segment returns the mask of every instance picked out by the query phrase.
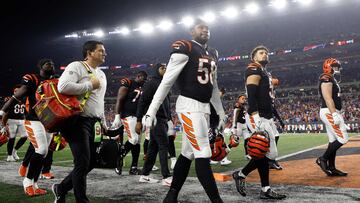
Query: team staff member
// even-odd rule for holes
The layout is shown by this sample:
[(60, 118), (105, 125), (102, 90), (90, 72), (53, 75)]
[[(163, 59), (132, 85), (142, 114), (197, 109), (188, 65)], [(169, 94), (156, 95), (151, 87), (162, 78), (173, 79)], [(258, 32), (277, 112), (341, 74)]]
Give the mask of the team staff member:
[[(167, 95), (160, 108), (156, 114), (156, 118), (157, 122), (154, 128), (150, 130), (150, 137), (147, 155), (139, 182), (145, 182), (152, 183), (159, 182), (155, 179), (148, 177), (155, 163), (156, 159), (157, 153), (159, 153), (160, 164), (161, 168), (161, 173), (163, 177), (162, 181), (162, 185), (170, 186), (172, 180), (170, 172), (168, 166), (168, 148), (169, 144), (168, 139), (168, 126), (167, 122), (170, 118), (171, 114), (170, 107), (170, 99), (169, 95)], [(142, 119), (145, 113), (149, 106), (166, 70), (166, 65), (160, 63), (155, 65), (152, 69), (153, 73), (153, 77), (149, 81), (145, 83), (142, 94), (139, 100), (137, 110), (137, 117), (136, 132), (140, 135), (142, 128)]]
[(265, 66), (269, 63), (268, 54), (268, 49), (263, 46), (256, 46), (251, 54), (252, 63), (249, 64), (245, 73), (246, 89), (248, 97), (248, 112), (251, 122), (252, 127), (257, 131), (265, 131), (270, 136), (270, 147), (269, 151), (264, 158), (256, 159), (252, 158), (242, 170), (233, 172), (233, 177), (235, 181), (237, 190), (242, 196), (246, 196), (245, 179), (248, 174), (258, 168), (261, 182), (261, 186), (260, 199), (282, 199), (286, 198), (286, 195), (276, 193), (270, 188), (269, 179), (269, 168), (268, 163), (269, 159), (275, 159), (277, 155), (277, 150), (275, 140), (275, 134), (271, 126), (273, 116), (272, 103), (272, 99), (270, 96), (271, 89), (270, 88), (270, 78)]
[(192, 41), (182, 40), (174, 42), (172, 46), (173, 48), (166, 72), (160, 85), (155, 94), (146, 114), (146, 123), (147, 127), (152, 127), (156, 119), (156, 114), (173, 84), (177, 81), (180, 89), (180, 94), (176, 102), (176, 111), (184, 130), (186, 136), (182, 136), (182, 149), (175, 166), (173, 174), (173, 180), (170, 189), (163, 202), (177, 202), (178, 194), (182, 187), (188, 174), (192, 160), (195, 158), (195, 168), (198, 179), (212, 202), (223, 202), (219, 194), (210, 165), (211, 150), (208, 135), (208, 120), (210, 112), (210, 102), (211, 102), (220, 118), (221, 124), (224, 124), (225, 115), (221, 101), (219, 91), (217, 84), (217, 77), (216, 72), (217, 68), (218, 54), (217, 50), (208, 46), (207, 42), (210, 37), (209, 27), (205, 22), (198, 19), (191, 28)]
[(131, 175), (137, 175), (141, 172), (137, 169), (140, 152), (140, 148), (141, 134), (139, 134), (135, 131), (135, 127), (137, 122), (136, 114), (138, 102), (141, 94), (142, 94), (142, 88), (147, 78), (147, 73), (143, 71), (139, 71), (135, 79), (131, 79), (125, 78), (121, 80), (121, 84), (118, 92), (116, 104), (115, 109), (116, 113), (115, 118), (112, 124), (113, 127), (119, 127), (123, 122), (125, 132), (127, 133), (128, 139), (124, 145), (125, 151), (123, 155), (124, 157), (130, 150), (132, 155), (132, 161), (129, 173)]
[(88, 41), (84, 43), (82, 52), (84, 59), (83, 61), (76, 61), (71, 63), (66, 67), (59, 80), (58, 87), (59, 93), (70, 95), (78, 95), (81, 99), (89, 91), (91, 91), (90, 97), (86, 101), (83, 112), (77, 117), (70, 119), (66, 129), (61, 130), (62, 136), (66, 139), (71, 149), (74, 160), (74, 169), (64, 178), (60, 184), (54, 184), (52, 188), (55, 198), (55, 202), (64, 202), (66, 193), (73, 188), (76, 202), (89, 202), (86, 193), (86, 179), (87, 175), (93, 168), (95, 164), (95, 156), (96, 150), (94, 142), (95, 132), (94, 125), (101, 120), (105, 126), (104, 105), (104, 99), (106, 90), (107, 82), (105, 74), (98, 66), (105, 62), (106, 52), (103, 43), (98, 41)]
[(26, 195), (31, 197), (37, 195), (43, 195), (47, 193), (46, 190), (39, 188), (37, 183), (43, 164), (44, 159), (48, 152), (49, 145), (51, 141), (51, 133), (47, 133), (44, 127), (36, 115), (35, 111), (32, 107), (36, 104), (35, 93), (40, 82), (51, 78), (55, 74), (54, 63), (51, 59), (41, 59), (38, 63), (38, 67), (41, 73), (37, 74), (27, 74), (23, 76), (21, 86), (9, 100), (4, 105), (0, 112), (0, 117), (1, 117), (18, 102), (26, 98), (28, 104), (26, 107), (27, 112), (26, 116), (26, 120), (24, 121), (27, 134), (28, 138), (33, 145), (35, 149), (35, 153), (33, 153), (31, 157), (30, 164), (27, 174), (23, 181), (23, 185), (24, 189)]
[(341, 94), (341, 90), (338, 82), (334, 77), (335, 73), (336, 74), (340, 75), (340, 71), (341, 65), (339, 61), (333, 58), (328, 58), (330, 59), (325, 60), (323, 66), (323, 73), (319, 79), (319, 91), (321, 99), (320, 117), (323, 123), (325, 124), (327, 133), (329, 140), (328, 148), (322, 156), (318, 158), (316, 162), (321, 168), (328, 176), (345, 176), (348, 174), (337, 169), (336, 170), (335, 163), (336, 153), (338, 149), (348, 142), (348, 134), (346, 130), (346, 126), (343, 118), (340, 112), (342, 107)]

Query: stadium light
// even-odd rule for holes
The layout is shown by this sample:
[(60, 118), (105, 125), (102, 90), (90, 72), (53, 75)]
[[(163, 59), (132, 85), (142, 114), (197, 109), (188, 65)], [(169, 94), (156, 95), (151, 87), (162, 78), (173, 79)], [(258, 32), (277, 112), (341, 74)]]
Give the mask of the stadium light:
[(287, 5), (287, 0), (272, 0), (270, 3), (271, 6), (275, 8), (281, 10), (279, 9), (284, 9)]
[(299, 0), (298, 2), (304, 6), (309, 6), (311, 4), (313, 0)]
[(104, 36), (104, 32), (101, 30), (96, 30), (98, 31), (94, 32), (94, 35), (98, 37), (103, 37)]
[(259, 4), (257, 4), (253, 2), (254, 3), (250, 3), (246, 5), (245, 10), (247, 12), (251, 14), (256, 14), (259, 10), (260, 9), (258, 5)]
[(130, 32), (130, 30), (126, 27), (124, 27), (120, 29), (119, 32), (124, 35), (128, 35)]
[(229, 7), (227, 7), (223, 12), (222, 10), (221, 15), (226, 17), (227, 18), (232, 19), (238, 16), (238, 11), (235, 7), (231, 6)]
[(171, 29), (173, 25), (173, 23), (169, 20), (164, 20), (162, 21), (161, 21), (159, 25), (157, 27), (161, 29), (162, 30), (167, 31)]
[(180, 23), (186, 25), (184, 26), (189, 27), (193, 25), (194, 23), (194, 18), (190, 16), (187, 16), (183, 17)]
[(138, 29), (139, 31), (145, 34), (148, 34), (153, 32), (154, 28), (152, 24), (150, 23), (141, 23)]
[(203, 14), (205, 15), (199, 17), (201, 18), (201, 19), (208, 23), (210, 23), (214, 21), (215, 21), (216, 16), (215, 15), (213, 12), (209, 11)]

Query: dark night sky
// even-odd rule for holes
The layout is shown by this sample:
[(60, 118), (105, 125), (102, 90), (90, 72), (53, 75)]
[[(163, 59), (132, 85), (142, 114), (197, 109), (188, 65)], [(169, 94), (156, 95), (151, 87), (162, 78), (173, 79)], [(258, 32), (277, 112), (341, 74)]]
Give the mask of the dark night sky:
[[(226, 3), (232, 1), (242, 6), (251, 0), (128, 0), (100, 0), (96, 1), (90, 0), (32, 0), (28, 1), (12, 0), (4, 0), (0, 9), (1, 21), (2, 57), (0, 64), (0, 74), (3, 79), (0, 83), (0, 95), (7, 91), (6, 85), (15, 83), (23, 73), (36, 71), (36, 62), (43, 57), (54, 58), (57, 65), (67, 63), (69, 53), (67, 51), (71, 49), (80, 53), (82, 42), (76, 40), (72, 43), (64, 40), (63, 36), (74, 31), (97, 28), (109, 28), (124, 24), (131, 26), (149, 17), (156, 19), (163, 17), (168, 17), (173, 20), (178, 20), (183, 14), (201, 12), (208, 8), (217, 11), (223, 8)], [(273, 11), (267, 11), (258, 16), (255, 20), (247, 22), (245, 27), (244, 21), (249, 20), (239, 17), (240, 24), (224, 22), (223, 25), (216, 25), (218, 29), (212, 30), (211, 44), (217, 47), (224, 47), (233, 46), (234, 36), (241, 35), (242, 40), (251, 40), (254, 31), (262, 29), (260, 38), (276, 37), (280, 38), (283, 33), (283, 27), (288, 26), (305, 33), (301, 28), (310, 30), (326, 24), (336, 27), (340, 25), (331, 25), (332, 20), (342, 18), (342, 27), (350, 27), (349, 31), (355, 31), (359, 27), (356, 22), (360, 19), (360, 7), (359, 0), (339, 0), (339, 2), (359, 2), (352, 5), (343, 4), (331, 8), (325, 7), (321, 4), (324, 0), (314, 0), (315, 7), (311, 9), (313, 17), (306, 12), (295, 15), (300, 9), (291, 7), (281, 16), (276, 19), (269, 18), (266, 14)], [(144, 47), (151, 44), (149, 39), (134, 37), (130, 40), (119, 42), (118, 49), (126, 49), (128, 44), (141, 42)], [(160, 34), (151, 38), (155, 40), (162, 39), (164, 44), (172, 41), (171, 36)], [(266, 32), (272, 27), (276, 27), (275, 34), (271, 35)], [(270, 0), (254, 0), (266, 5)], [(117, 53), (109, 52), (118, 55), (125, 53)], [(271, 34), (275, 30), (269, 30)], [(138, 50), (144, 49), (141, 46)]]

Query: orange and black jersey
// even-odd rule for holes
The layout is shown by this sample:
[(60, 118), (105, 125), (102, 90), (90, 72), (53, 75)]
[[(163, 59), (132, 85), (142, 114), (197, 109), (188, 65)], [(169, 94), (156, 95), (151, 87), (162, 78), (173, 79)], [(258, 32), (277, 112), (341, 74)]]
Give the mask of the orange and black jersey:
[[(8, 119), (14, 119), (21, 120), (25, 119), (25, 99), (24, 102), (18, 102), (13, 106), (9, 109), (8, 114)], [(6, 102), (12, 97), (6, 97), (5, 99), (5, 103)]]
[(322, 94), (321, 88), (321, 84), (324, 83), (332, 83), (332, 98), (334, 102), (335, 106), (335, 107), (337, 110), (341, 110), (342, 106), (341, 95), (341, 90), (339, 85), (332, 75), (327, 74), (323, 73), (319, 78), (319, 92), (321, 100), (321, 108), (327, 108), (326, 103)]
[(140, 97), (142, 93), (142, 88), (143, 84), (141, 84), (131, 79), (131, 80), (127, 78), (123, 78), (120, 82), (120, 87), (124, 87), (128, 88), (128, 92), (124, 102), (121, 114), (121, 118), (124, 118), (130, 116), (136, 116), (138, 102)]
[[(258, 75), (261, 77), (258, 88), (257, 89), (256, 96), (255, 100), (257, 101), (257, 107), (258, 107), (257, 111), (259, 112), (260, 117), (265, 117), (263, 118), (269, 119), (273, 118), (272, 101), (271, 95), (272, 91), (270, 87), (270, 82), (269, 73), (257, 63), (250, 63), (247, 68), (245, 74), (245, 82), (249, 76), (254, 75)], [(254, 112), (248, 112), (250, 114)]]
[(36, 104), (35, 93), (39, 84), (43, 81), (48, 79), (50, 78), (44, 78), (42, 77), (38, 74), (27, 74), (22, 77), (21, 85), (26, 85), (28, 89), (26, 96), (26, 101), (25, 105), (27, 114), (26, 115), (26, 120), (39, 120), (33, 108), (34, 105)]
[(177, 80), (179, 87), (180, 91), (180, 95), (197, 100), (197, 101), (205, 103), (209, 103), (212, 95), (213, 85), (213, 74), (217, 67), (218, 55), (217, 50), (210, 47), (206, 45), (202, 45), (194, 41), (183, 40), (179, 40), (172, 44), (172, 50), (171, 54), (178, 53), (187, 55), (190, 58), (180, 74)]

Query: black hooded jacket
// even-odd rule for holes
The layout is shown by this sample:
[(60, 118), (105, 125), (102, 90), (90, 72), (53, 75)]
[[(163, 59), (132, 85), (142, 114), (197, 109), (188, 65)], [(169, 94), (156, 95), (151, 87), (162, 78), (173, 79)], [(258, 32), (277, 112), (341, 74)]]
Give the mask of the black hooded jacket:
[[(151, 74), (151, 79), (144, 84), (143, 89), (142, 95), (140, 97), (137, 108), (137, 121), (141, 121), (142, 118), (145, 114), (150, 104), (157, 89), (161, 82), (162, 78), (158, 71), (161, 66), (161, 64), (156, 64), (151, 70), (150, 76)], [(156, 115), (157, 118), (167, 119), (171, 119), (170, 100), (170, 98), (168, 94), (159, 109)]]

